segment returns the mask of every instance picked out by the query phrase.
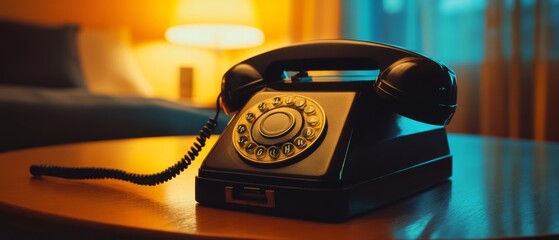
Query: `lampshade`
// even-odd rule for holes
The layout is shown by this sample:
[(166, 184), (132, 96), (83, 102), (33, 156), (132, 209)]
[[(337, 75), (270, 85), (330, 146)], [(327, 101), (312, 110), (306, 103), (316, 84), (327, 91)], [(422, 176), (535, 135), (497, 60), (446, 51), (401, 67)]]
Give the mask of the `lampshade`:
[(259, 22), (251, 0), (180, 0), (178, 3), (176, 14), (172, 21), (173, 26), (166, 30), (166, 39), (172, 43), (188, 45), (217, 49), (235, 49), (253, 47), (262, 44), (264, 37), (263, 32), (258, 28)]

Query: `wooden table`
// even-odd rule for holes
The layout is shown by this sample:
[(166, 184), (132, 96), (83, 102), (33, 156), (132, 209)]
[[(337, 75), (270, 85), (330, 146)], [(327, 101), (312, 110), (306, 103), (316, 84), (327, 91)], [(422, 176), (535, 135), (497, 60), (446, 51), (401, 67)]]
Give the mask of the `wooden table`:
[[(9, 152), (0, 154), (0, 224), (5, 229), (4, 234), (14, 234), (79, 238), (105, 239), (156, 238), (160, 239), (217, 237), (245, 238), (334, 239), (377, 238), (475, 238), (559, 235), (559, 143), (537, 142), (450, 134), (451, 151), (454, 155), (454, 174), (451, 180), (414, 196), (343, 223), (322, 223), (208, 208), (198, 205), (194, 199), (194, 179), (204, 154), (186, 171), (175, 179), (165, 184), (153, 187), (137, 186), (129, 183), (111, 180), (80, 181), (51, 178), (32, 178), (28, 172), (30, 164), (53, 164), (71, 166), (93, 166), (118, 168), (133, 172), (148, 173), (163, 169), (180, 158), (194, 137), (165, 137), (93, 142), (55, 146)], [(209, 146), (215, 143), (216, 137), (209, 139)]]

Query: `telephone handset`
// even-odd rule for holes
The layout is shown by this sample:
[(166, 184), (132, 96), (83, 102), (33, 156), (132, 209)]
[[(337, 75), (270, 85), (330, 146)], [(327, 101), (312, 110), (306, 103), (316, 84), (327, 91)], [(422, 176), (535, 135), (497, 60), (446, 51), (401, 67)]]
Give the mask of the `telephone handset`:
[[(204, 161), (196, 178), (196, 201), (206, 206), (325, 221), (340, 221), (397, 200), (448, 179), (451, 175), (452, 156), (449, 151), (444, 125), (448, 124), (455, 110), (457, 92), (454, 73), (444, 65), (419, 54), (392, 46), (377, 43), (346, 40), (329, 40), (298, 44), (270, 51), (248, 59), (234, 66), (224, 74), (216, 116), (208, 121), (192, 151), (174, 166), (160, 173), (141, 177), (139, 184), (153, 185), (166, 181), (187, 167), (201, 149), (215, 126), (220, 104), (226, 114), (235, 114)], [(379, 78), (366, 81), (332, 81), (316, 82), (300, 81), (299, 76), (307, 76), (310, 70), (380, 70)], [(33, 175), (54, 175), (68, 178), (67, 169), (33, 166)], [(112, 170), (93, 169), (87, 178), (102, 178)], [(109, 177), (131, 181), (129, 176), (121, 171)], [(285, 71), (298, 72), (290, 79), (285, 79)], [(81, 175), (73, 169), (70, 175)]]
[(228, 114), (240, 110), (253, 94), (272, 83), (282, 81), (282, 74), (284, 70), (300, 71), (313, 70), (352, 70), (379, 69), (381, 74), (372, 89), (398, 112), (413, 119), (433, 124), (446, 125), (451, 119), (456, 107), (456, 99), (457, 91), (454, 72), (444, 65), (419, 54), (392, 46), (376, 43), (345, 40), (334, 40), (330, 41), (319, 41), (295, 45), (275, 50), (256, 56), (238, 64), (225, 73), (222, 85), (222, 96), (221, 100), (224, 111)]

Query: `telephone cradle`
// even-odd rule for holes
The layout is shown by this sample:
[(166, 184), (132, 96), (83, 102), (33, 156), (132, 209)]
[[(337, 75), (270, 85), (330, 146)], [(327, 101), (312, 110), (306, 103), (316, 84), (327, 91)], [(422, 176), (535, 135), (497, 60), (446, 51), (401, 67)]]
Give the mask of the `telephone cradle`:
[[(304, 149), (303, 154), (276, 166), (268, 166), (269, 163), (258, 164), (258, 156), (255, 161), (245, 159), (230, 143), (244, 137), (238, 134), (239, 127), (226, 129), (203, 163), (196, 178), (196, 201), (207, 206), (323, 221), (340, 221), (403, 198), (448, 179), (451, 175), (452, 163), (444, 127), (422, 123), (391, 112), (382, 107), (370, 89), (370, 82), (343, 83), (332, 83), (307, 83), (285, 83), (269, 87), (255, 95), (245, 106), (257, 106), (263, 102), (270, 106), (267, 112), (285, 108), (290, 109), (285, 102), (291, 98), (306, 98), (307, 108), (311, 99), (321, 106), (326, 114), (326, 121), (318, 124), (323, 124), (326, 132), (321, 139), (306, 140), (303, 132), (299, 134), (309, 144), (314, 140), (313, 149)], [(230, 126), (251, 114), (252, 109), (238, 113), (230, 122)], [(278, 143), (279, 155), (277, 159), (284, 157), (283, 143)], [(255, 147), (270, 154), (271, 147)], [(282, 103), (274, 106), (274, 100), (278, 100)], [(256, 119), (251, 127), (259, 126)], [(272, 158), (261, 161), (273, 162)], [(251, 155), (258, 155), (255, 149)], [(303, 107), (301, 115), (306, 115)]]

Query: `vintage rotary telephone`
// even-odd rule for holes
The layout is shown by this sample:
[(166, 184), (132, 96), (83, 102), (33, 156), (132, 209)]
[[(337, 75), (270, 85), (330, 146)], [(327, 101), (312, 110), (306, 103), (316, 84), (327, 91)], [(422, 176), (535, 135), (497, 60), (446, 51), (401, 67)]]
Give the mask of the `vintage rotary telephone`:
[[(304, 43), (273, 50), (248, 59), (232, 67), (224, 76), (216, 116), (208, 121), (190, 152), (174, 166), (160, 173), (151, 175), (137, 175), (110, 169), (71, 169), (48, 166), (33, 166), (30, 171), (35, 175), (47, 175), (71, 178), (115, 178), (148, 185), (164, 182), (181, 172), (195, 158), (214, 128), (221, 104), (225, 113), (235, 115), (204, 161), (196, 178), (196, 199), (201, 205), (277, 215), (326, 221), (340, 221), (397, 200), (446, 180), (451, 176), (452, 158), (448, 146), (445, 128), (455, 112), (457, 91), (454, 72), (444, 65), (419, 54), (392, 46), (376, 43), (345, 40), (331, 40)], [(313, 81), (308, 72), (312, 70), (371, 70), (377, 69), (381, 72), (376, 81), (342, 81)], [(297, 73), (287, 78), (286, 71)]]

